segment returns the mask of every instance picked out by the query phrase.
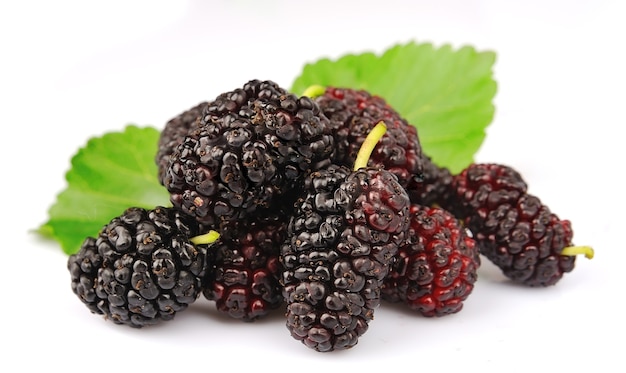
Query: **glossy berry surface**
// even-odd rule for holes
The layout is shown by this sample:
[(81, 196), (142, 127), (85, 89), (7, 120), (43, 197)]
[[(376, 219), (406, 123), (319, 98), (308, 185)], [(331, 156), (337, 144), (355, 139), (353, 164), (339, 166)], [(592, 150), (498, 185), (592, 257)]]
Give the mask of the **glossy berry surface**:
[(188, 109), (168, 121), (160, 132), (157, 152), (155, 158), (155, 162), (157, 166), (159, 183), (163, 184), (165, 174), (169, 165), (170, 159), (175, 150), (194, 126), (198, 125), (200, 117), (207, 102), (202, 102)]
[(361, 146), (368, 134), (379, 121), (384, 121), (387, 127), (387, 131), (370, 156), (368, 166), (372, 167), (383, 168), (396, 175), (401, 185), (406, 187), (420, 180), (422, 171), (422, 151), (416, 127), (410, 124), (380, 96), (373, 95), (366, 91), (345, 88), (327, 87), (324, 94), (315, 98), (322, 111), (329, 119), (334, 134), (336, 146), (332, 162), (350, 167), (354, 164), (356, 157)]
[(281, 279), (284, 296), (287, 303), (286, 324), (292, 336), (314, 350), (323, 352), (350, 348), (357, 344), (359, 337), (366, 332), (381, 299), (381, 287), (400, 244), (404, 242), (409, 220), (409, 201), (406, 192), (390, 172), (377, 169), (361, 169), (355, 172), (343, 166), (333, 165), (312, 173), (305, 180), (301, 197), (296, 203), (296, 208), (289, 224), (286, 242), (282, 245), (280, 256), (284, 270)]
[(129, 208), (121, 215), (111, 220), (96, 237), (89, 237), (84, 241), (80, 250), (69, 257), (67, 265), (70, 273), (72, 290), (93, 313), (102, 315), (112, 322), (138, 328), (173, 319), (175, 314), (185, 309), (199, 297), (207, 267), (206, 249), (191, 243), (188, 237), (203, 233), (193, 218), (181, 214), (170, 208), (158, 207), (151, 210), (139, 208)]
[(400, 247), (391, 271), (385, 280), (383, 290), (383, 299), (393, 302), (402, 302), (412, 309), (425, 316), (442, 316), (459, 312), (463, 307), (463, 303), (471, 293), (477, 278), (477, 271), (480, 265), (479, 252), (474, 240), (458, 220), (449, 212), (440, 208), (433, 208), (412, 204), (410, 210), (411, 219), (407, 243)]
[(204, 296), (208, 299), (214, 301), (218, 310), (232, 318), (247, 321), (254, 321), (266, 315), (283, 304), (282, 287), (279, 282), (280, 270), (279, 255), (280, 245), (284, 242), (288, 219), (276, 219), (272, 221), (254, 221), (241, 228), (237, 234), (219, 241), (212, 245), (209, 254), (215, 267), (213, 274), (203, 290)]
[(527, 185), (518, 171), (508, 166), (491, 163), (485, 164), (472, 164), (454, 178), (454, 188), (456, 192), (456, 213), (464, 220), (465, 224), (473, 233), (482, 254), (499, 267), (506, 276), (516, 282), (530, 286), (549, 286), (559, 281), (564, 274), (573, 270), (576, 257), (571, 255), (561, 255), (564, 248), (572, 246), (573, 232), (570, 221), (561, 219), (535, 196), (527, 192)]
[(322, 115), (317, 104), (307, 97), (297, 97), (270, 81), (251, 80), (241, 88), (221, 94), (204, 108), (199, 125), (188, 134), (174, 152), (164, 177), (164, 183), (169, 192), (172, 204), (199, 221), (221, 232), (231, 222), (245, 218), (249, 215), (263, 214), (263, 210), (271, 209), (274, 203), (289, 191), (308, 171), (328, 162), (334, 143), (328, 119)]
[(424, 206), (437, 206), (446, 209), (450, 209), (450, 200), (453, 192), (452, 187), (453, 176), (448, 168), (439, 166), (433, 162), (431, 158), (422, 153), (422, 178), (407, 186), (407, 191), (412, 203)]

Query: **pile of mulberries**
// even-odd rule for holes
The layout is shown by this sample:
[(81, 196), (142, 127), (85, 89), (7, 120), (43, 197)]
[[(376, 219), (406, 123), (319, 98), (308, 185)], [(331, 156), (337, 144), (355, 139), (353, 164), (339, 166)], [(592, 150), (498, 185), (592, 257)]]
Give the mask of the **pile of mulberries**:
[(285, 325), (293, 339), (318, 352), (352, 349), (371, 326), (376, 309), (384, 302), (402, 304), (422, 317), (440, 317), (461, 312), (476, 286), (483, 257), (496, 264), (511, 281), (532, 287), (553, 285), (574, 268), (577, 253), (592, 257), (592, 248), (574, 245), (571, 221), (560, 218), (528, 190), (527, 183), (514, 168), (496, 163), (473, 163), (457, 175), (436, 164), (421, 148), (416, 123), (410, 123), (382, 98), (364, 90), (336, 87), (319, 87), (299, 97), (269, 80), (249, 80), (244, 85), (197, 104), (168, 120), (161, 132), (155, 157), (158, 181), (169, 191), (171, 206), (131, 207), (107, 223), (94, 237), (86, 237), (79, 251), (67, 259), (72, 291), (90, 311), (116, 323), (138, 328), (171, 320), (203, 295), (225, 317), (252, 323), (273, 312), (284, 312)]

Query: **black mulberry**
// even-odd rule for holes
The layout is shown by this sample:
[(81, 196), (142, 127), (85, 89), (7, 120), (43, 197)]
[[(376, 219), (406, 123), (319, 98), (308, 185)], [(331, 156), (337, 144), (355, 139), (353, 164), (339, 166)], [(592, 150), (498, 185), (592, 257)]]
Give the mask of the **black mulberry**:
[(175, 314), (185, 309), (199, 297), (207, 267), (205, 246), (191, 243), (189, 238), (205, 233), (195, 220), (171, 208), (159, 207), (149, 210), (134, 207), (128, 209), (121, 215), (111, 220), (96, 237), (87, 237), (78, 252), (70, 256), (67, 263), (71, 278), (71, 289), (93, 313), (102, 315), (117, 324), (123, 324), (138, 328), (174, 318)]
[(323, 352), (350, 348), (357, 344), (358, 338), (366, 332), (381, 299), (381, 288), (400, 245), (404, 242), (409, 222), (409, 198), (395, 175), (385, 170), (372, 168), (358, 168), (355, 172), (342, 165), (331, 165), (324, 169), (313, 172), (305, 179), (301, 198), (297, 201), (295, 211), (288, 228), (287, 238), (281, 249), (281, 262), (284, 268), (281, 281), (287, 306), (286, 324), (292, 336), (314, 350)]
[(453, 175), (449, 169), (445, 167), (441, 167), (434, 163), (430, 157), (422, 153), (422, 176), (421, 180), (416, 181), (407, 186), (407, 191), (412, 203), (424, 206), (437, 206), (448, 210), (450, 209), (449, 202), (453, 193), (452, 186)]
[(410, 210), (411, 219), (407, 243), (400, 247), (390, 273), (385, 280), (382, 294), (384, 299), (391, 302), (402, 302), (425, 316), (442, 316), (458, 312), (463, 308), (463, 303), (471, 293), (477, 278), (477, 271), (480, 265), (479, 252), (474, 240), (456, 217), (444, 209), (422, 206), (412, 203)]
[(264, 210), (271, 209), (276, 200), (283, 196), (310, 170), (328, 163), (334, 144), (329, 122), (312, 99), (293, 95), (273, 82), (252, 80), (240, 88), (221, 94), (204, 108), (198, 127), (189, 132), (172, 155), (164, 180), (173, 205), (194, 216), (201, 222), (222, 233), (224, 226), (233, 221), (244, 219), (249, 215), (262, 214)]
[(163, 184), (163, 179), (168, 167), (171, 156), (186, 136), (194, 126), (198, 125), (200, 117), (204, 108), (208, 103), (202, 102), (197, 105), (181, 113), (175, 117), (169, 120), (161, 131), (159, 136), (157, 153), (155, 157), (155, 161), (158, 171), (158, 181)]
[(576, 254), (583, 253), (589, 258), (593, 256), (593, 250), (585, 246), (577, 247), (572, 244), (573, 232), (570, 221), (560, 219), (537, 197), (527, 192), (527, 184), (517, 170), (504, 165), (488, 163), (484, 164), (473, 164), (454, 177), (453, 186), (456, 192), (455, 213), (473, 233), (481, 253), (500, 268), (507, 277), (516, 282), (531, 286), (548, 286), (557, 283), (564, 274), (574, 269)]

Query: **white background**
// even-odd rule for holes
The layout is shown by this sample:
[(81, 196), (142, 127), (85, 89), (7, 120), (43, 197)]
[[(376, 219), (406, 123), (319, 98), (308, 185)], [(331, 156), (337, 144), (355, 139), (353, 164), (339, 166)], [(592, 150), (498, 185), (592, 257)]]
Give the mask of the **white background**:
[[(623, 316), (625, 193), (623, 184), (625, 73), (624, 41), (626, 8), (621, 0), (571, 1), (500, 1), (496, 0), (420, 1), (218, 1), (96, 1), (4, 1), (0, 7), (0, 44), (1, 182), (3, 200), (0, 311), (0, 364), (14, 372), (41, 368), (64, 372), (161, 371), (242, 371), (252, 369), (282, 371), (350, 371), (356, 367), (370, 371), (505, 371), (509, 372), (587, 370), (624, 371), (622, 338), (626, 330)], [(468, 45), (498, 53), (494, 71), (498, 86), (496, 114), (476, 161), (508, 163), (522, 172), (532, 192), (560, 216), (572, 220), (576, 243), (594, 246), (597, 255), (593, 260), (578, 258), (576, 269), (554, 287), (533, 290), (512, 285), (485, 259), (476, 286), (461, 313), (437, 319), (419, 317), (398, 306), (382, 304), (368, 330), (353, 350), (321, 354), (307, 348), (289, 336), (280, 311), (252, 325), (218, 316), (211, 303), (200, 300), (167, 324), (139, 330), (113, 324), (88, 312), (71, 291), (65, 256), (56, 243), (43, 240), (31, 232), (47, 219), (47, 210), (64, 186), (70, 157), (89, 137), (124, 128), (127, 123), (160, 126), (183, 110), (254, 78), (271, 79), (288, 88), (304, 63), (349, 52), (381, 51), (395, 43), (413, 40), (458, 46)]]

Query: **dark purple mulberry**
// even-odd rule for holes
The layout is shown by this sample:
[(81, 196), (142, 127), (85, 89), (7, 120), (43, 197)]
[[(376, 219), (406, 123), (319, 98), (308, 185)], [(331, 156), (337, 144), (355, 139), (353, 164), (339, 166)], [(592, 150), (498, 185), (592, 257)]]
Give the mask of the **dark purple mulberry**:
[(193, 127), (198, 125), (200, 117), (204, 108), (208, 103), (202, 102), (197, 105), (183, 112), (177, 116), (169, 120), (161, 131), (159, 136), (157, 153), (155, 157), (155, 162), (158, 169), (158, 180), (163, 185), (163, 179), (168, 166), (170, 158), (176, 148), (183, 140)]
[(573, 270), (577, 253), (584, 253), (588, 257), (594, 255), (590, 247), (574, 247), (572, 243), (573, 231), (569, 220), (562, 220), (535, 196), (527, 192), (527, 185), (520, 174), (512, 168), (504, 165), (488, 163), (486, 164), (473, 164), (454, 177), (453, 187), (456, 191), (455, 213), (473, 233), (481, 253), (500, 268), (507, 277), (516, 282), (531, 286), (549, 286), (559, 281), (564, 274)]
[(437, 206), (447, 210), (450, 208), (449, 203), (453, 192), (452, 185), (453, 176), (449, 169), (445, 167), (441, 167), (435, 164), (430, 157), (422, 153), (422, 176), (421, 180), (412, 183), (406, 188), (412, 203), (424, 206)]
[(292, 336), (312, 349), (323, 352), (351, 348), (366, 331), (381, 298), (381, 288), (398, 248), (404, 241), (409, 222), (409, 200), (405, 190), (398, 182), (396, 176), (386, 170), (363, 168), (353, 172), (345, 166), (333, 165), (312, 173), (305, 179), (301, 198), (297, 201), (295, 211), (288, 228), (288, 237), (281, 249), (281, 261), (284, 269), (281, 282), (284, 287), (284, 297), (287, 303), (286, 324)]
[(221, 94), (204, 108), (198, 127), (187, 134), (172, 156), (164, 180), (174, 206), (195, 217), (201, 222), (222, 233), (224, 226), (234, 221), (244, 219), (248, 216), (262, 214), (289, 191), (307, 172), (329, 162), (329, 157), (334, 147), (334, 143), (328, 119), (321, 112), (317, 104), (309, 97), (297, 97), (270, 81), (251, 80), (241, 88)]
[(190, 237), (205, 233), (192, 217), (186, 216), (171, 208), (159, 207), (151, 210), (139, 208), (129, 208), (121, 215), (111, 220), (96, 237), (87, 237), (78, 252), (70, 256), (68, 261), (72, 290), (93, 313), (102, 315), (117, 324), (123, 324), (138, 328), (169, 320), (196, 300), (201, 292), (202, 282), (207, 270), (206, 248), (201, 245), (196, 246), (190, 242)]
[(390, 273), (385, 280), (382, 293), (383, 299), (393, 302), (402, 302), (425, 316), (442, 316), (458, 312), (463, 308), (463, 303), (471, 293), (477, 278), (477, 271), (480, 265), (479, 252), (474, 240), (457, 218), (444, 209), (422, 206), (412, 203), (410, 210), (411, 219), (407, 243), (400, 247)]
[(315, 97), (316, 101), (325, 115), (329, 118), (335, 137), (336, 148), (333, 157), (333, 163), (340, 164), (350, 167), (354, 164), (357, 154), (364, 140), (368, 134), (379, 121), (384, 121), (387, 127), (387, 131), (371, 155), (367, 166), (386, 169), (396, 175), (401, 185), (405, 188), (421, 179), (422, 167), (422, 151), (416, 128), (399, 115), (383, 98), (371, 94), (366, 91), (345, 88), (327, 87), (322, 95)]
[(254, 321), (264, 316), (284, 303), (279, 277), (281, 273), (279, 259), (280, 246), (285, 238), (288, 219), (282, 217), (278, 217), (272, 221), (254, 221), (241, 228), (238, 233), (231, 238), (221, 239), (211, 247), (210, 254), (215, 267), (214, 274), (207, 282), (207, 286), (203, 289), (203, 293), (206, 298), (216, 302), (216, 306), (219, 311), (233, 318), (245, 321)]

